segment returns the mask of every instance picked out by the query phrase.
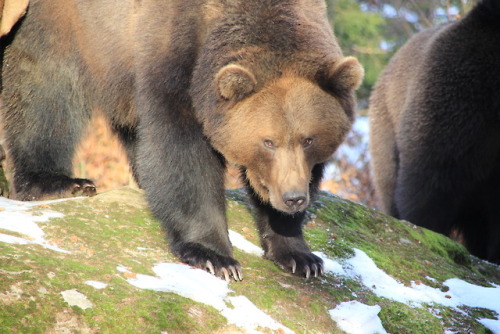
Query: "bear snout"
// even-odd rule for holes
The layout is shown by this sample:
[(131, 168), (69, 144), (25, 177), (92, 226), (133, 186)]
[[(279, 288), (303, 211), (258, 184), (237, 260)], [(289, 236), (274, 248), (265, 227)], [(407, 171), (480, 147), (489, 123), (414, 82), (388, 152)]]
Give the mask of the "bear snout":
[(298, 190), (292, 190), (294, 191), (289, 191), (284, 193), (282, 197), (283, 201), (283, 202), (288, 209), (287, 212), (292, 213), (293, 213), (304, 210), (307, 207), (308, 203), (308, 197), (306, 192)]

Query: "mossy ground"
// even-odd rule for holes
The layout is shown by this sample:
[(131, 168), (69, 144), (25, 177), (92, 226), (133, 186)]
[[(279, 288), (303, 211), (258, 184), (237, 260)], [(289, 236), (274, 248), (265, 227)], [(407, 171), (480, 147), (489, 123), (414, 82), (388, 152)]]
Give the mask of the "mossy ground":
[[(136, 273), (153, 275), (152, 266), (160, 262), (178, 262), (168, 250), (164, 234), (157, 220), (151, 216), (140, 192), (129, 188), (102, 194), (93, 198), (72, 200), (35, 208), (34, 211), (52, 210), (64, 213), (65, 217), (38, 224), (46, 233), (45, 238), (71, 254), (60, 253), (34, 245), (15, 245), (0, 243), (0, 333), (57, 333), (64, 329), (84, 333), (202, 333), (224, 333), (237, 331), (213, 308), (170, 293), (137, 289), (128, 283), (127, 278)], [(419, 280), (434, 287), (443, 288), (441, 282), (448, 278), (457, 277), (480, 284), (500, 283), (498, 269), (478, 261), (470, 261), (465, 249), (447, 238), (386, 216), (351, 202), (342, 200), (332, 195), (322, 194), (312, 211), (311, 218), (305, 229), (306, 237), (312, 249), (321, 251), (340, 261), (352, 256), (354, 247), (365, 251), (381, 268), (404, 284)], [(230, 288), (238, 295), (244, 295), (258, 307), (279, 322), (298, 333), (342, 333), (328, 315), (328, 311), (341, 302), (354, 299), (369, 305), (377, 304), (382, 307), (380, 317), (387, 331), (393, 333), (443, 333), (445, 327), (456, 328), (458, 321), (463, 328), (469, 328), (475, 333), (488, 333), (474, 318), (495, 316), (486, 310), (474, 309), (461, 313), (445, 308), (426, 307), (415, 308), (376, 296), (354, 279), (330, 275), (316, 279), (305, 280), (283, 272), (271, 262), (235, 249), (235, 255), (242, 265), (245, 277), (244, 281), (231, 283)], [(249, 210), (241, 203), (245, 196), (240, 192), (229, 192), (228, 215), (230, 228), (244, 235), (246, 239), (258, 245), (259, 239)], [(60, 292), (75, 289), (87, 296), (93, 304), (92, 308), (84, 310), (65, 303)], [(109, 285), (100, 291), (84, 283), (88, 280), (101, 281)], [(117, 270), (118, 265), (127, 267), (130, 272), (124, 273)], [(435, 278), (436, 282), (428, 280), (429, 276)]]

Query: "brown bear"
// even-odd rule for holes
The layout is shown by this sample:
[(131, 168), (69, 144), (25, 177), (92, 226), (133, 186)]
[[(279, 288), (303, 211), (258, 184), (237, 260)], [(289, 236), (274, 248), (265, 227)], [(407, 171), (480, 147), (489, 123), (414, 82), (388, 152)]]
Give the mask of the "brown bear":
[(131, 166), (139, 184), (145, 191), (151, 210), (164, 224), (173, 251), (183, 262), (208, 270), (220, 277), (242, 279), (240, 264), (234, 259), (227, 231), (223, 177), (226, 163), (238, 164), (247, 183), (256, 213), (257, 223), (266, 257), (285, 269), (304, 276), (322, 274), (322, 261), (310, 252), (302, 234), (306, 208), (320, 181), (324, 163), (341, 143), (353, 120), (355, 104), (353, 92), (360, 84), (363, 71), (357, 60), (342, 55), (326, 16), (325, 2), (321, 0), (178, 0), (164, 1), (102, 0), (96, 1), (32, 0), (26, 16), (17, 27), (6, 49), (2, 71), (4, 85), (2, 93), (4, 122), (9, 153), (15, 168), (13, 191), (19, 199), (28, 200), (75, 194), (94, 194), (95, 188), (91, 181), (71, 178), (71, 162), (74, 150), (93, 109), (102, 109), (127, 150)]
[(380, 208), (385, 212), (447, 235), (459, 233), (472, 253), (489, 261), (500, 262), (500, 149), (500, 57), (500, 0), (482, 0), (462, 19), (427, 30), (417, 34), (397, 52), (379, 79), (371, 96), (370, 109), (370, 128), (371, 165)]

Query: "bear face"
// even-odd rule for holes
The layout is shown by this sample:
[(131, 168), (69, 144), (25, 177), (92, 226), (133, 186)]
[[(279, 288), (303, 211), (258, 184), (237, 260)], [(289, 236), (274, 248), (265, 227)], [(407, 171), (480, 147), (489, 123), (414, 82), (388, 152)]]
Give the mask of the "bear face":
[(230, 162), (244, 167), (248, 181), (261, 200), (269, 203), (275, 208), (285, 213), (292, 214), (305, 209), (310, 201), (309, 187), (311, 180), (311, 172), (314, 166), (327, 160), (342, 142), (350, 127), (352, 119), (338, 96), (332, 92), (351, 91), (360, 85), (363, 72), (361, 65), (353, 58), (345, 58), (331, 64), (331, 69), (326, 75), (327, 88), (320, 87), (318, 83), (291, 72), (287, 72), (255, 91), (259, 83), (251, 71), (240, 65), (232, 64), (223, 67), (216, 76), (215, 81), (218, 89), (219, 99), (229, 103), (223, 111), (219, 111), (222, 119), (217, 118), (217, 126), (213, 126), (211, 132), (210, 123), (206, 128), (207, 135), (211, 140), (212, 145)]
[[(287, 213), (294, 213), (305, 209), (309, 201), (309, 186), (312, 168), (317, 164), (326, 161), (342, 141), (350, 127), (351, 121), (345, 113), (336, 98), (310, 81), (299, 77), (285, 76), (272, 82), (260, 91), (241, 101), (235, 103), (225, 113), (224, 120), (216, 133), (210, 136), (214, 147), (219, 151), (232, 163), (242, 166), (246, 169), (246, 175), (251, 185), (264, 202), (270, 202), (273, 207)], [(246, 83), (241, 83), (235, 89), (239, 95), (250, 86)]]

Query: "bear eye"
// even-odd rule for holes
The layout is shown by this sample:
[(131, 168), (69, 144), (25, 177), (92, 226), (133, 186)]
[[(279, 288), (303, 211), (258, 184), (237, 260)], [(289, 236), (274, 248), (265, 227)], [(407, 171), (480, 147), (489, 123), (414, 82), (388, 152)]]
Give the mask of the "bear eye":
[(305, 148), (307, 148), (311, 146), (313, 142), (313, 139), (311, 138), (305, 138), (302, 143), (302, 146)]
[(268, 139), (265, 139), (264, 142), (264, 146), (267, 148), (271, 149), (275, 148), (275, 145), (273, 141)]

